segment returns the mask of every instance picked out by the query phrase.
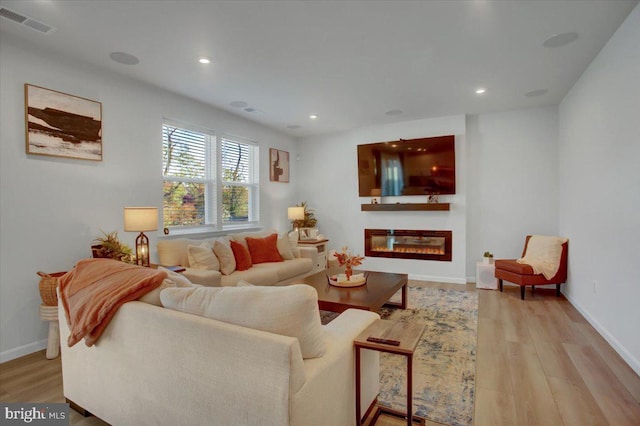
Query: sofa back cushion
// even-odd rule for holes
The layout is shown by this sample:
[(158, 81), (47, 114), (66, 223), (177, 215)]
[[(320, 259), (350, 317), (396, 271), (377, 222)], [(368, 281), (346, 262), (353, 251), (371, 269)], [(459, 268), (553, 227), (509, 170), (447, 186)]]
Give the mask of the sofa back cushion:
[(217, 258), (208, 242), (204, 241), (199, 245), (188, 245), (187, 251), (189, 266), (196, 269), (214, 270), (219, 271), (220, 269), (220, 264)]
[(301, 284), (281, 287), (210, 287), (188, 288), (166, 288), (161, 293), (161, 300), (164, 307), (246, 327), (297, 338), (299, 342), (303, 358), (317, 358), (322, 356), (326, 349), (320, 318), (316, 290), (310, 286)]
[(284, 260), (278, 250), (277, 240), (279, 236), (275, 233), (263, 238), (256, 238), (246, 237), (246, 240), (249, 252), (251, 256), (252, 263), (256, 264), (270, 262), (281, 262)]

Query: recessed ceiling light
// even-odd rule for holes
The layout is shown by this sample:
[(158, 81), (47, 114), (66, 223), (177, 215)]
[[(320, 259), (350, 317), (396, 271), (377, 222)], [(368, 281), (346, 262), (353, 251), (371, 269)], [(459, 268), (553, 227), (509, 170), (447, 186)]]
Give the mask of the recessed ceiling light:
[(230, 104), (230, 106), (237, 108), (244, 108), (248, 106), (248, 103), (243, 101), (232, 101)]
[(552, 36), (543, 42), (543, 46), (550, 48), (560, 47), (568, 44), (574, 41), (579, 37), (578, 33), (574, 32), (568, 32)]
[(199, 57), (198, 62), (202, 64), (209, 64), (211, 62), (210, 58), (206, 57)]
[(139, 59), (133, 55), (123, 52), (113, 52), (109, 55), (112, 60), (121, 64), (130, 65), (135, 65), (139, 63)]
[(484, 94), (486, 91), (487, 90), (483, 88), (479, 88), (474, 92), (477, 94)]
[(313, 114), (308, 117), (313, 120), (314, 120), (318, 118), (318, 116), (314, 114)]
[(398, 109), (392, 109), (394, 110), (390, 110), (384, 113), (387, 115), (390, 116), (395, 116), (403, 114), (403, 111)]
[(548, 93), (548, 90), (546, 89), (538, 89), (530, 91), (526, 93), (525, 92), (525, 96), (530, 97), (535, 97), (544, 95), (544, 94)]

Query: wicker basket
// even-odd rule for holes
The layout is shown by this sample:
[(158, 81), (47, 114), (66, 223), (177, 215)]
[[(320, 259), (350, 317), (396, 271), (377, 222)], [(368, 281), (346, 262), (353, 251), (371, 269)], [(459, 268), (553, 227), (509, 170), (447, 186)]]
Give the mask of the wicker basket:
[(58, 272), (49, 274), (40, 271), (36, 273), (41, 277), (39, 284), (39, 290), (41, 298), (44, 304), (48, 306), (58, 306), (58, 300), (56, 290), (59, 276), (60, 277), (67, 273), (65, 272)]

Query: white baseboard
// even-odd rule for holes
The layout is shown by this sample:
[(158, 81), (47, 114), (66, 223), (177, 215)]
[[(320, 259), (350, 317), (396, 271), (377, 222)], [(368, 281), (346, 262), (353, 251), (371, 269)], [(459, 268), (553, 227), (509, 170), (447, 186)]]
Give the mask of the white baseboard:
[(635, 372), (640, 376), (640, 360), (636, 359), (613, 335), (594, 318), (590, 315), (591, 314), (573, 299), (563, 292), (563, 294), (569, 301), (596, 330), (612, 347)]
[(461, 284), (466, 284), (466, 279), (464, 278), (438, 277), (440, 276), (415, 275), (411, 274), (407, 277), (412, 280), (424, 281), (428, 281), (448, 283)]
[(6, 351), (0, 352), (0, 363), (3, 363), (47, 348), (47, 339), (42, 340), (38, 341), (21, 346), (16, 348), (10, 349)]

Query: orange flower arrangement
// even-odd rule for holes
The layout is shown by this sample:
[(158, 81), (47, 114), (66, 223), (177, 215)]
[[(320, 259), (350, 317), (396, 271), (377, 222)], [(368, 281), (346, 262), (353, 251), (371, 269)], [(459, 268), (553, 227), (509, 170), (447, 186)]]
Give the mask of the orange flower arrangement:
[(348, 246), (344, 246), (341, 253), (336, 252), (334, 255), (337, 259), (340, 265), (341, 266), (345, 266), (345, 275), (347, 276), (347, 280), (349, 280), (352, 274), (352, 267), (361, 265), (364, 257), (357, 255), (353, 255), (348, 251)]

